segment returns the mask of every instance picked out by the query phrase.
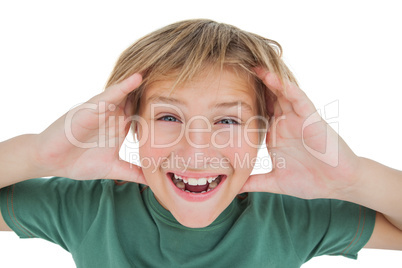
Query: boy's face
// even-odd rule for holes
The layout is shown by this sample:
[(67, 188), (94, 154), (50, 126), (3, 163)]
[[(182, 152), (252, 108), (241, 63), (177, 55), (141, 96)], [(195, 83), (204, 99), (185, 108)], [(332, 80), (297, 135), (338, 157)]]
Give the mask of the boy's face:
[(174, 84), (174, 80), (163, 81), (154, 83), (147, 88), (141, 102), (140, 115), (142, 121), (138, 125), (137, 133), (140, 143), (140, 150), (141, 163), (146, 181), (160, 203), (183, 225), (194, 228), (205, 227), (212, 223), (237, 195), (248, 178), (253, 168), (252, 162), (257, 155), (258, 147), (258, 125), (256, 109), (256, 98), (251, 83), (246, 78), (228, 70), (206, 72), (190, 82), (171, 91)]

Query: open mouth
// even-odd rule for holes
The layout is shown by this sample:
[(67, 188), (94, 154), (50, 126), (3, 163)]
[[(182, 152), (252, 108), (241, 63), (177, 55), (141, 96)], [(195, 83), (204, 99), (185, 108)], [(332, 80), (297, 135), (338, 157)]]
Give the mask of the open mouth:
[(224, 175), (219, 175), (215, 177), (211, 177), (195, 178), (186, 177), (174, 174), (175, 173), (168, 173), (169, 176), (173, 182), (175, 186), (183, 191), (194, 193), (203, 193), (211, 191), (217, 187), (222, 180)]

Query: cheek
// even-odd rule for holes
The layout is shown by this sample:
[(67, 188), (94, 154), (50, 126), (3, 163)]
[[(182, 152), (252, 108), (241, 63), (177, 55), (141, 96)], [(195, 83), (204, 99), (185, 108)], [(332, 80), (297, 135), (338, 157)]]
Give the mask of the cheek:
[(224, 154), (230, 163), (236, 174), (244, 174), (249, 175), (253, 169), (255, 161), (256, 161), (258, 150), (253, 148), (248, 147), (246, 148), (242, 148), (241, 150), (234, 148), (229, 148), (225, 150)]
[(185, 130), (183, 124), (178, 123), (158, 121), (149, 120), (145, 121), (138, 125), (138, 136), (140, 149), (142, 147), (147, 147), (151, 149), (165, 148), (173, 146), (179, 142), (184, 135)]
[(156, 172), (161, 166), (165, 166), (168, 161), (169, 153), (172, 151), (168, 149), (156, 149), (149, 145), (151, 144), (144, 144), (146, 145), (140, 147), (139, 150), (140, 160), (142, 168), (145, 173), (145, 170), (152, 170), (152, 172)]
[(224, 148), (228, 147), (237, 148), (243, 148), (248, 146), (250, 147), (257, 148), (259, 147), (258, 140), (258, 135), (259, 129), (256, 128), (255, 124), (250, 124), (250, 125), (243, 127), (236, 126), (232, 126), (215, 130), (211, 136), (211, 143), (214, 147), (219, 148)]
[(164, 191), (166, 185), (162, 184), (160, 180), (164, 181), (165, 175), (160, 169), (169, 165), (168, 156), (169, 152), (164, 149), (154, 149), (147, 145), (140, 147), (139, 150), (140, 159), (142, 170), (144, 174), (145, 180), (147, 185), (151, 187), (152, 191), (159, 194)]
[[(165, 146), (166, 144), (164, 138), (163, 131), (154, 131), (154, 129), (141, 127), (138, 132), (139, 144), (139, 154), (140, 158), (141, 166), (145, 175), (154, 175), (158, 171), (160, 166), (167, 161), (167, 157), (169, 156), (169, 152), (171, 151), (170, 146)], [(156, 136), (151, 133), (161, 133), (156, 135)]]
[(150, 136), (151, 144), (156, 148), (161, 148), (176, 145), (181, 139), (184, 135), (185, 131), (184, 124), (177, 123), (171, 122), (164, 122), (156, 121), (151, 127)]
[(241, 147), (242, 133), (243, 131), (241, 127), (231, 125), (233, 126), (218, 128), (213, 129), (213, 132), (211, 136), (211, 144), (216, 148), (220, 149), (224, 149), (228, 147), (233, 148), (239, 148)]
[(228, 158), (232, 166), (237, 174), (244, 174), (248, 176), (251, 172), (255, 163), (258, 152), (258, 133), (252, 133), (248, 135), (243, 134), (239, 136), (234, 135), (234, 140), (236, 140), (236, 146), (228, 146), (222, 149), (222, 153)]

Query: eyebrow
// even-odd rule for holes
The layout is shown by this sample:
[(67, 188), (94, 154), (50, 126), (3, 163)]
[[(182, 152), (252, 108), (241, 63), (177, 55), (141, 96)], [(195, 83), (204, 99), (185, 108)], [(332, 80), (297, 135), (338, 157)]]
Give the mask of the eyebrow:
[(239, 100), (239, 101), (228, 102), (218, 103), (214, 106), (215, 109), (224, 108), (229, 108), (237, 106), (240, 106), (242, 109), (247, 110), (251, 112), (253, 111), (252, 107), (247, 103)]
[[(224, 108), (230, 108), (234, 107), (239, 106), (243, 109), (248, 111), (251, 112), (253, 111), (252, 107), (247, 103), (240, 100), (236, 101), (218, 103), (209, 108), (219, 109)], [(187, 104), (181, 100), (175, 98), (162, 96), (156, 94), (151, 96), (145, 101), (148, 103), (152, 102), (157, 103), (166, 103), (184, 105)]]
[(178, 104), (182, 105), (186, 104), (182, 101), (174, 98), (162, 96), (155, 94), (151, 96), (146, 100), (146, 103), (154, 102), (157, 103), (165, 103)]

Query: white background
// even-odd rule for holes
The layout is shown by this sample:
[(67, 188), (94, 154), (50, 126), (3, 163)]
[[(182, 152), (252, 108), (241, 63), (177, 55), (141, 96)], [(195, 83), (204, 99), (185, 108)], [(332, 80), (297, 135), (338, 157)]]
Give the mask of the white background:
[[(301, 86), (319, 109), (334, 101), (339, 101), (339, 116), (332, 120), (338, 122), (340, 134), (358, 155), (368, 157), (395, 168), (401, 169), (400, 155), (402, 150), (401, 105), (402, 90), (401, 81), (402, 43), (401, 34), (402, 18), (398, 1), (241, 1), (174, 1), (41, 1), (0, 1), (0, 141), (25, 133), (38, 133), (71, 108), (101, 91), (120, 53), (135, 40), (160, 27), (180, 20), (194, 18), (208, 18), (232, 24), (244, 29), (278, 41), (283, 47), (285, 60), (298, 79)], [(58, 246), (38, 239), (22, 240), (12, 233), (2, 232), (0, 236), (0, 267), (75, 267), (70, 255)], [(302, 267), (402, 267), (402, 251), (361, 250), (358, 262), (340, 257), (318, 257)]]

